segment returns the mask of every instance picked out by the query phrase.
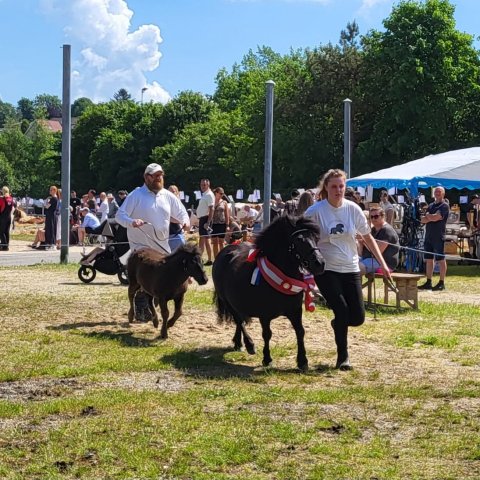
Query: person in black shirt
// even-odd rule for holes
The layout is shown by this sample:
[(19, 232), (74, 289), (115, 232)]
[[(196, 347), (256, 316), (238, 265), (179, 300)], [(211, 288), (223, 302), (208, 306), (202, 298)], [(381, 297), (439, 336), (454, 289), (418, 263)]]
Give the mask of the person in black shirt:
[[(445, 200), (445, 189), (442, 187), (435, 187), (434, 194), (435, 201), (428, 206), (426, 213), (421, 219), (421, 223), (425, 224), (425, 235), (424, 248), (425, 252), (424, 257), (426, 265), (426, 271), (427, 281), (422, 285), (417, 288), (421, 290), (427, 290), (440, 291), (445, 290), (445, 280), (447, 269), (447, 265), (444, 253), (444, 246), (446, 229), (446, 225), (450, 210), (448, 203)], [(432, 288), (432, 281), (434, 260), (438, 262), (440, 271), (440, 279), (437, 285)]]
[(77, 192), (72, 190), (71, 192), (70, 199), (70, 205), (72, 209), (72, 219), (74, 224), (78, 223), (79, 213), (79, 209), (81, 205), (81, 199), (78, 198), (76, 193)]

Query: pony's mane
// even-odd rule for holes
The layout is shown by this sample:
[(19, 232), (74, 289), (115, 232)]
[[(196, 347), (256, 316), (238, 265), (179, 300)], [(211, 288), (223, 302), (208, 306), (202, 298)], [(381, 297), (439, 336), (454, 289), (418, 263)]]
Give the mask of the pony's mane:
[(298, 217), (289, 215), (278, 217), (258, 234), (254, 241), (257, 248), (262, 251), (267, 252), (276, 246), (280, 246), (287, 242), (291, 234), (296, 231), (305, 229), (313, 233), (318, 239), (320, 235), (319, 226), (310, 218), (302, 216)]
[(181, 255), (185, 253), (193, 255), (200, 255), (200, 251), (198, 247), (195, 243), (187, 241), (184, 245), (182, 245), (175, 250), (176, 251), (169, 255), (172, 256)]

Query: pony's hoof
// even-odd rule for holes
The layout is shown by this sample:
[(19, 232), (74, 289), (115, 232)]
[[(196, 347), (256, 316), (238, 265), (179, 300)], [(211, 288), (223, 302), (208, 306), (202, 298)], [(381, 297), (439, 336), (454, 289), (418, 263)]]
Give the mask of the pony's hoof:
[(253, 345), (249, 345), (251, 346), (246, 346), (247, 353), (251, 355), (255, 355), (256, 353), (255, 346)]
[(242, 346), (240, 345), (234, 345), (233, 348), (233, 350), (238, 352), (242, 351)]
[(158, 328), (159, 324), (159, 322), (158, 318), (154, 318), (152, 319), (153, 325), (156, 328)]
[(167, 339), (168, 337), (168, 333), (166, 332), (161, 332), (160, 337), (162, 339)]
[(335, 368), (340, 370), (342, 371), (346, 371), (353, 370), (353, 366), (351, 364), (348, 355), (347, 357), (342, 360), (343, 359), (338, 359)]
[(298, 368), (301, 371), (299, 372), (305, 373), (309, 371), (309, 367), (308, 363), (307, 363), (303, 365), (299, 365)]
[(264, 360), (262, 362), (263, 367), (268, 368), (270, 368), (272, 365), (272, 360), (268, 361)]

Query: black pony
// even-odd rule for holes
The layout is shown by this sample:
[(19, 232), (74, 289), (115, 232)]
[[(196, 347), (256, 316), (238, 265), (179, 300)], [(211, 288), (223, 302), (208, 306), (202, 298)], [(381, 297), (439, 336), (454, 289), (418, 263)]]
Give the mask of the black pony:
[[(304, 343), (304, 329), (302, 323), (302, 306), (303, 290), (289, 296), (268, 284), (263, 275), (258, 276), (256, 271), (258, 259), (266, 259), (290, 279), (279, 281), (280, 288), (290, 288), (290, 283), (303, 282), (303, 274), (301, 270), (305, 270), (316, 276), (323, 272), (323, 262), (316, 245), (319, 237), (319, 227), (311, 220), (304, 217), (283, 216), (276, 219), (260, 233), (253, 244), (247, 242), (225, 247), (219, 254), (214, 263), (212, 272), (215, 289), (214, 299), (216, 304), (219, 321), (235, 321), (236, 329), (233, 339), (235, 349), (240, 349), (242, 344), (242, 334), (246, 349), (251, 354), (255, 354), (255, 346), (245, 327), (252, 317), (258, 317), (261, 323), (264, 342), (263, 365), (268, 366), (271, 362), (269, 344), (272, 334), (270, 326), (271, 320), (281, 315), (287, 316), (295, 331), (297, 339), (297, 365), (302, 370), (309, 369)], [(257, 249), (255, 260), (251, 261), (253, 257), (250, 249)]]

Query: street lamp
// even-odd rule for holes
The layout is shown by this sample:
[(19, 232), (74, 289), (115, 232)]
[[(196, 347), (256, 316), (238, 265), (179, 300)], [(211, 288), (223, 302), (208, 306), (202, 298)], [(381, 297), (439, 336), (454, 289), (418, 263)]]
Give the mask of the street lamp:
[(143, 96), (145, 91), (148, 90), (148, 87), (143, 87), (141, 90), (141, 104), (143, 104)]

